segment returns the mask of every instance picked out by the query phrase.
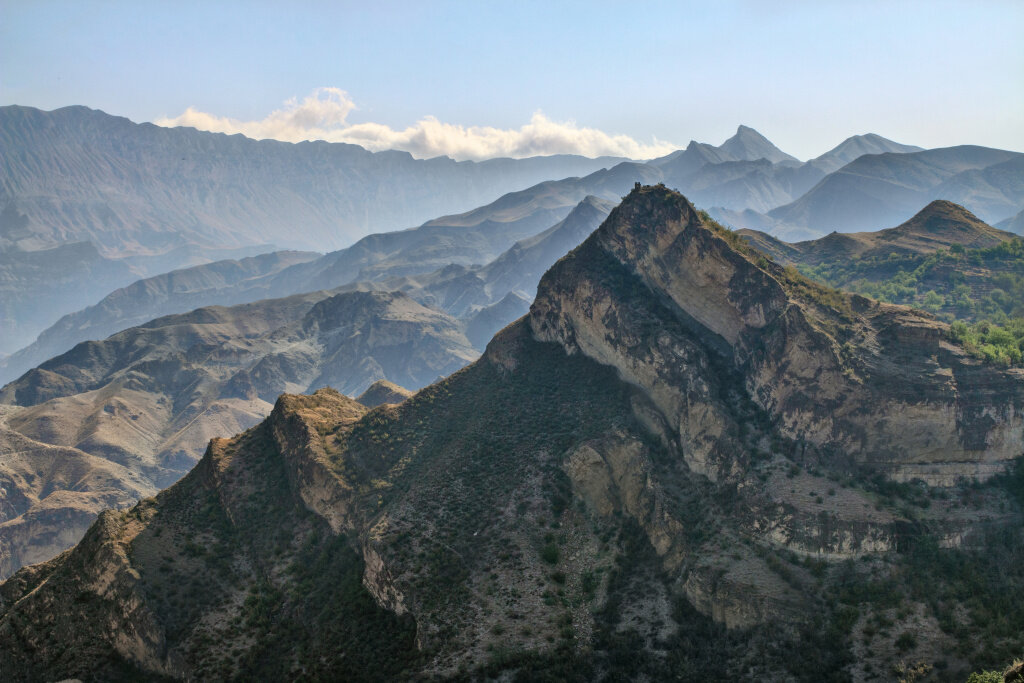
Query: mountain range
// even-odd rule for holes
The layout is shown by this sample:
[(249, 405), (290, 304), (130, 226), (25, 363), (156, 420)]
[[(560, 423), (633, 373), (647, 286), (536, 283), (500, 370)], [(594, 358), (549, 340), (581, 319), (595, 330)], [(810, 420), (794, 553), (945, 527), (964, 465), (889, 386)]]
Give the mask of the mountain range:
[[(266, 417), (279, 393), (308, 391), (330, 385), (357, 396), (385, 378), (415, 390), (463, 367), (478, 356), (455, 320), (400, 293), (354, 292), (334, 295), (319, 292), (229, 307), (209, 307), (148, 322), (99, 342), (85, 342), (39, 366), (0, 390), (5, 438), (19, 458), (0, 462), (0, 479), (9, 502), (0, 519), (0, 568), (6, 576), (24, 561), (60, 551), (77, 541), (96, 515), (115, 501), (123, 505), (170, 485), (191, 469), (211, 438), (244, 430)], [(22, 472), (32, 462), (38, 471), (33, 477)], [(23, 532), (28, 519), (34, 521), (32, 536)], [(104, 488), (102, 497), (94, 481), (100, 473)], [(28, 455), (27, 442), (44, 460)], [(84, 467), (91, 475), (84, 481), (78, 471)], [(57, 456), (70, 452), (66, 464)]]
[[(499, 329), (526, 313), (543, 271), (595, 229), (612, 208), (608, 203), (589, 196), (550, 229), (517, 244), (484, 267), (450, 266), (419, 277), (404, 277), (228, 307), (206, 308), (160, 318), (96, 342), (84, 342), (35, 368), (0, 390), (0, 403), (23, 407), (7, 415), (11, 439), (39, 439), (39, 447), (74, 447), (80, 459), (92, 453), (132, 472), (129, 484), (141, 479), (150, 494), (186, 473), (213, 435), (234, 433), (267, 415), (277, 394), (332, 385), (355, 396), (374, 380), (393, 380), (414, 389), (471, 361)], [(62, 468), (55, 467), (37, 483), (51, 495), (39, 504), (26, 502), (10, 512), (6, 524), (20, 533), (0, 550), (5, 575), (18, 568), (23, 558), (43, 559), (73, 544), (107, 502), (79, 506), (74, 524), (66, 521), (67, 510), (58, 504), (68, 487), (96, 500), (95, 487), (68, 483)], [(274, 254), (225, 267), (205, 266), (139, 283), (99, 309), (111, 315), (137, 314), (165, 304), (171, 291), (181, 295), (172, 301), (197, 301), (208, 288), (220, 293), (230, 278), (277, 261)], [(387, 402), (376, 395), (398, 398), (402, 393), (375, 385), (359, 401)], [(42, 504), (55, 509), (51, 517), (32, 526), (34, 536), (23, 533), (26, 519), (39, 518)], [(79, 318), (68, 325), (95, 331), (97, 320)], [(312, 322), (326, 306), (333, 312), (330, 323)], [(395, 320), (411, 327), (412, 338), (402, 337)], [(27, 488), (14, 474), (11, 491)], [(450, 319), (436, 309), (446, 309), (462, 319)], [(116, 488), (122, 503), (130, 494)], [(198, 287), (190, 296), (186, 287)]]
[[(28, 372), (0, 392), (1, 402), (28, 408), (10, 420), (20, 439), (30, 438), (61, 447), (74, 447), (109, 459), (111, 452), (138, 451), (140, 427), (146, 435), (142, 442), (158, 444), (136, 463), (113, 457), (152, 485), (166, 486), (187, 471), (211, 436), (234, 432), (267, 415), (277, 395), (331, 384), (354, 396), (374, 379), (388, 379), (416, 388), (467, 363), (502, 328), (528, 312), (542, 273), (591, 234), (613, 207), (590, 195), (552, 228), (517, 243), (487, 266), (448, 266), (426, 274), (352, 283), (335, 289), (161, 318), (98, 342), (85, 342)], [(1015, 235), (992, 228), (956, 204), (936, 200), (901, 226), (871, 233), (833, 234), (815, 241), (790, 244), (751, 230), (737, 233), (779, 263), (823, 267), (882, 260), (871, 277), (888, 277), (904, 263), (891, 257), (925, 256), (950, 247), (986, 248), (1015, 239)], [(412, 375), (392, 363), (378, 363), (384, 338), (378, 335), (365, 346), (347, 346), (342, 357), (318, 336), (290, 331), (316, 303), (348, 292), (385, 297), (400, 293), (433, 310), (454, 316), (444, 324), (466, 335), (450, 337), (441, 345), (453, 359), (443, 366), (421, 353), (407, 362), (425, 364), (429, 375)], [(144, 319), (171, 304), (197, 303), (214, 293), (222, 297), (231, 282), (253, 288), (254, 296), (283, 289), (273, 276), (261, 277), (262, 261), (278, 264), (277, 255), (266, 255), (223, 269), (203, 266), (138, 283), (97, 307), (66, 319), (65, 329), (89, 332), (126, 323), (125, 311)], [(106, 437), (98, 434), (112, 425), (112, 404), (137, 407), (127, 414), (134, 429), (114, 428)], [(176, 464), (165, 472), (148, 470), (143, 463), (155, 455), (158, 461), (171, 457)], [(992, 273), (966, 278), (982, 295), (991, 289)], [(333, 380), (315, 379), (317, 369), (327, 363), (344, 368)], [(172, 395), (173, 411), (139, 422), (141, 413), (159, 414), (158, 407)], [(229, 360), (224, 349), (245, 348), (245, 355)], [(307, 254), (297, 253), (300, 268), (314, 263)], [(203, 334), (193, 334), (194, 320), (202, 320)], [(60, 421), (89, 427), (53, 426)], [(48, 490), (61, 491), (65, 485), (55, 482)], [(221, 349), (204, 361), (209, 348)], [(851, 283), (843, 279), (834, 283), (848, 288)], [(283, 342), (289, 350), (282, 355), (278, 350)]]
[(445, 157), (418, 161), (402, 151), (372, 153), (355, 145), (322, 142), (286, 143), (137, 123), (83, 107), (67, 107), (47, 113), (30, 107), (0, 106), (0, 154), (7, 160), (0, 172), (0, 205), (12, 205), (27, 218), (34, 243), (54, 245), (70, 241), (93, 241), (105, 255), (158, 255), (184, 245), (217, 248), (275, 244), (286, 247), (321, 251), (340, 248), (371, 232), (382, 232), (418, 224), (434, 216), (467, 210), (543, 180), (586, 174), (622, 159), (561, 156), (457, 162)]
[(799, 263), (812, 266), (861, 259), (887, 259), (892, 255), (927, 254), (956, 245), (974, 249), (989, 247), (1018, 238), (1019, 235), (992, 227), (961, 206), (945, 200), (936, 200), (929, 203), (909, 220), (895, 227), (871, 232), (845, 233), (834, 232), (822, 238), (795, 243), (787, 243), (765, 233), (751, 230), (738, 230), (740, 234), (758, 249), (783, 263)]
[[(4, 351), (11, 353), (32, 341), (34, 346), (6, 362), (5, 380), (87, 338), (97, 339), (156, 316), (189, 310), (200, 305), (229, 305), (257, 299), (264, 288), (277, 295), (332, 288), (357, 280), (371, 280), (396, 274), (415, 274), (452, 264), (470, 265), (489, 261), (515, 241), (533, 235), (565, 215), (579, 201), (589, 194), (616, 202), (635, 181), (656, 182), (668, 177), (691, 188), (714, 186), (724, 175), (734, 189), (739, 178), (768, 162), (765, 156), (792, 164), (797, 163), (753, 130), (742, 125), (736, 135), (719, 147), (693, 142), (687, 149), (647, 164), (623, 163), (610, 170), (597, 171), (585, 177), (542, 183), (463, 214), (433, 219), (417, 229), (369, 235), (351, 247), (327, 254), (323, 259), (273, 279), (245, 276), (231, 259), (210, 268), (196, 267), (169, 276), (176, 289), (157, 306), (149, 293), (139, 297), (139, 290), (163, 290), (167, 285), (159, 277), (134, 283), (124, 292), (115, 292), (98, 304), (101, 309), (131, 309), (131, 318), (100, 325), (82, 321), (80, 314), (58, 322), (56, 313), (71, 313), (82, 299), (100, 300), (106, 280), (86, 281), (73, 298), (55, 294), (53, 305), (32, 307), (32, 314), (19, 316), (6, 339)], [(14, 275), (8, 279), (11, 301), (39, 301), (40, 283), (60, 281), (60, 277), (47, 270), (32, 280)], [(839, 163), (849, 149), (900, 149), (904, 147), (876, 137), (868, 147), (849, 141), (817, 160), (815, 164)], [(238, 277), (200, 287), (188, 283), (191, 279), (201, 283), (219, 277), (210, 273), (238, 271)], [(30, 235), (28, 218), (19, 214), (19, 234), (24, 239)], [(55, 329), (45, 329), (44, 316), (51, 316)], [(44, 330), (37, 342), (31, 339), (40, 330)], [(74, 329), (73, 338), (60, 330)]]
[(76, 547), (48, 562), (24, 568), (0, 586), (0, 666), (14, 680), (74, 678), (270, 679), (291, 678), (402, 679), (432, 677), (580, 680), (679, 676), (696, 680), (864, 680), (913, 662), (957, 681), (1024, 648), (1017, 596), (1024, 584), (1020, 472), (1024, 372), (977, 361), (951, 338), (946, 324), (922, 313), (824, 287), (767, 258), (664, 186), (636, 186), (593, 234), (545, 272), (529, 315), (498, 333), (477, 362), (397, 404), (371, 409), (328, 388), (307, 396), (283, 395), (266, 421), (231, 439), (213, 439), (199, 464), (179, 483), (130, 509), (103, 513)]
[[(312, 288), (331, 288), (354, 281), (421, 272), (452, 263), (486, 263), (513, 243), (555, 223), (587, 194), (616, 202), (634, 182), (665, 182), (732, 227), (764, 230), (789, 240), (902, 222), (934, 197), (956, 201), (990, 223), (1010, 218), (1024, 208), (1020, 154), (974, 147), (924, 151), (871, 134), (852, 137), (820, 156), (803, 164), (745, 125), (721, 145), (692, 142), (684, 149), (642, 164), (610, 158), (552, 157), (460, 163), (446, 158), (418, 160), (399, 152), (371, 153), (356, 146), (322, 142), (291, 144), (136, 123), (79, 106), (48, 112), (13, 106), (0, 108), (0, 153), (8, 160), (0, 174), (0, 268), (11, 271), (5, 281), (6, 333), (0, 353), (13, 353), (63, 316), (140, 277), (221, 259), (237, 260), (278, 246), (321, 251), (359, 242), (336, 253)], [(411, 231), (388, 232), (435, 216), (480, 206), (512, 190), (529, 187), (539, 197), (530, 217), (499, 213), (494, 206), (476, 218), (473, 211), (432, 220)], [(59, 272), (49, 267), (26, 273), (18, 261), (53, 261), (25, 254), (71, 242), (90, 242), (77, 248), (84, 263)], [(112, 277), (88, 278), (72, 297), (66, 289), (48, 292), (70, 272), (90, 272), (94, 262), (115, 273)], [(232, 304), (245, 300), (230, 297), (205, 303)]]
[(436, 219), (417, 229), (371, 236), (344, 250), (320, 256), (306, 252), (276, 252), (238, 261), (221, 261), (143, 279), (108, 295), (95, 305), (65, 316), (40, 334), (35, 342), (0, 362), (0, 382), (11, 381), (29, 369), (85, 340), (99, 339), (154, 318), (210, 305), (230, 305), (312, 291), (346, 289), (402, 290), (427, 305), (445, 310), (459, 318), (488, 314), (482, 310), (501, 301), (511, 292), (515, 295), (504, 304), (518, 306), (475, 335), (481, 348), (495, 331), (525, 312), (543, 271), (596, 227), (612, 207), (608, 202), (586, 195), (588, 188), (612, 195), (628, 181), (600, 170), (587, 183), (573, 179), (553, 190), (546, 184), (508, 195), (466, 214)]
[(964, 206), (987, 222), (998, 222), (1019, 212), (1024, 188), (1024, 154), (973, 146), (961, 146), (903, 154), (888, 153), (860, 157), (826, 177), (796, 201), (769, 211), (768, 216), (780, 226), (812, 227), (821, 232), (837, 231), (846, 232), (869, 229), (880, 224), (894, 224), (908, 218), (930, 200), (944, 199)]

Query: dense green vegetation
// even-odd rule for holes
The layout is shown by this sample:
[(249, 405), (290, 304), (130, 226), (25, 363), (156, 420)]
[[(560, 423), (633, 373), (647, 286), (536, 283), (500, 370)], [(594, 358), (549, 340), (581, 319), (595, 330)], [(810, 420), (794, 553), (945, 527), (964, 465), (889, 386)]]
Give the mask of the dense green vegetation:
[(988, 320), (984, 320), (970, 325), (962, 321), (956, 321), (951, 325), (950, 332), (951, 337), (973, 355), (1003, 365), (1021, 365), (1024, 358), (1024, 317), (1009, 319), (1004, 325), (999, 325)]
[(952, 324), (951, 337), (975, 356), (1002, 365), (1020, 365), (1024, 359), (1024, 239), (1014, 239), (986, 249), (966, 249), (958, 245), (929, 254), (892, 254), (886, 258), (840, 259), (813, 266), (803, 265), (798, 266), (803, 273), (818, 281), (887, 302), (914, 306), (932, 313)]
[(986, 249), (966, 249), (958, 245), (929, 254), (891, 254), (886, 258), (841, 259), (822, 263), (816, 266), (804, 265), (798, 266), (804, 273), (815, 279), (887, 302), (914, 305), (936, 313), (955, 313), (959, 319), (975, 319), (988, 318), (1000, 323), (1011, 317), (1024, 317), (1024, 239), (1017, 238)]

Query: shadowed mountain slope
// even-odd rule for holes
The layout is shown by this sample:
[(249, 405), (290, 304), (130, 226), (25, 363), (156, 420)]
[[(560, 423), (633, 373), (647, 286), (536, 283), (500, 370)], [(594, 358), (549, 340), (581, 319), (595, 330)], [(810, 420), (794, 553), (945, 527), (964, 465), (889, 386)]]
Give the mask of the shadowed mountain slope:
[[(422, 675), (572, 679), (668, 678), (790, 680), (858, 680), (907, 660), (936, 662), (959, 677), (1023, 645), (1014, 595), (1023, 583), (1020, 501), (1003, 477), (1021, 451), (1024, 374), (976, 363), (945, 338), (946, 326), (916, 312), (825, 289), (765, 260), (730, 233), (704, 221), (686, 200), (662, 187), (637, 187), (587, 241), (547, 271), (529, 316), (500, 332), (479, 361), (395, 406), (370, 410), (329, 390), (281, 398), (267, 421), (232, 440), (214, 440), (200, 463), (184, 481), (128, 512), (104, 514), (75, 549), (43, 565), (26, 568), (0, 586), (0, 662), (14, 679), (81, 676), (253, 679), (297, 676), (402, 679)], [(966, 606), (953, 566), (985, 577), (974, 584), (984, 612)], [(880, 634), (867, 649), (865, 627), (884, 618), (891, 634), (914, 631), (895, 648)], [(958, 477), (990, 482), (960, 487)]]

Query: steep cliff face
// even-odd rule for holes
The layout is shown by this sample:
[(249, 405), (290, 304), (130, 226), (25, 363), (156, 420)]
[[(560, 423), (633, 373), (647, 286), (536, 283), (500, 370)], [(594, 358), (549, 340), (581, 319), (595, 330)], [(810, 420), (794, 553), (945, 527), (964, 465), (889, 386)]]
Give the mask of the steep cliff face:
[[(498, 333), (479, 361), (397, 404), (369, 409), (332, 391), (280, 398), (267, 421), (232, 440), (215, 440), (196, 469), (180, 483), (129, 512), (105, 514), (79, 546), (48, 564), (24, 569), (0, 587), (0, 665), (19, 679), (124, 671), (177, 678), (507, 676), (618, 680), (625, 677), (820, 681), (862, 679), (906, 661), (939, 662), (953, 677), (1023, 644), (1016, 609), (1004, 603), (1024, 582), (1021, 510), (1024, 470), (1008, 468), (1013, 439), (1018, 439), (1022, 376), (975, 363), (943, 339), (943, 326), (919, 314), (822, 289), (740, 247), (739, 240), (703, 220), (682, 197), (657, 187), (635, 189), (597, 232), (547, 273), (530, 315)], [(912, 476), (944, 484), (955, 468), (984, 482), (946, 487), (897, 481)]]
[[(594, 236), (546, 274), (529, 320), (536, 336), (618, 368), (622, 378), (645, 389), (671, 427), (690, 466), (715, 479), (736, 471), (735, 417), (722, 409), (718, 395), (739, 387), (766, 416), (777, 434), (799, 444), (808, 458), (827, 466), (874, 468), (901, 482), (920, 478), (936, 485), (953, 485), (957, 477), (984, 478), (1003, 470), (1008, 462), (1024, 453), (1024, 372), (999, 370), (976, 362), (946, 341), (948, 327), (913, 311), (825, 290), (731, 242), (705, 224), (686, 200), (660, 188), (638, 190), (614, 212)], [(721, 372), (709, 380), (707, 369), (717, 362)]]

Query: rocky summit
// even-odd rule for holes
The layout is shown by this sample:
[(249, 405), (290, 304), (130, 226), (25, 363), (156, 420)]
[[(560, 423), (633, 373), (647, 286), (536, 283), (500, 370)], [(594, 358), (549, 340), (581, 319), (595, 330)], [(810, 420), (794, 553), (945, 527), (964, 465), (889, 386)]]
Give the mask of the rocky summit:
[(370, 408), (326, 388), (310, 396), (283, 395), (266, 421), (231, 439), (214, 439), (196, 468), (176, 485), (126, 511), (103, 513), (78, 546), (48, 562), (23, 569), (0, 586), (0, 669), (8, 679), (409, 679), (431, 677), (572, 680), (864, 680), (922, 670), (937, 680), (962, 680), (977, 667), (1001, 665), (1024, 647), (1024, 623), (1017, 600), (1024, 585), (1024, 468), (1024, 371), (984, 363), (954, 344), (947, 325), (923, 313), (826, 288), (771, 260), (663, 186), (637, 186), (590, 237), (546, 272), (529, 315), (498, 333), (477, 362), (399, 403)]

